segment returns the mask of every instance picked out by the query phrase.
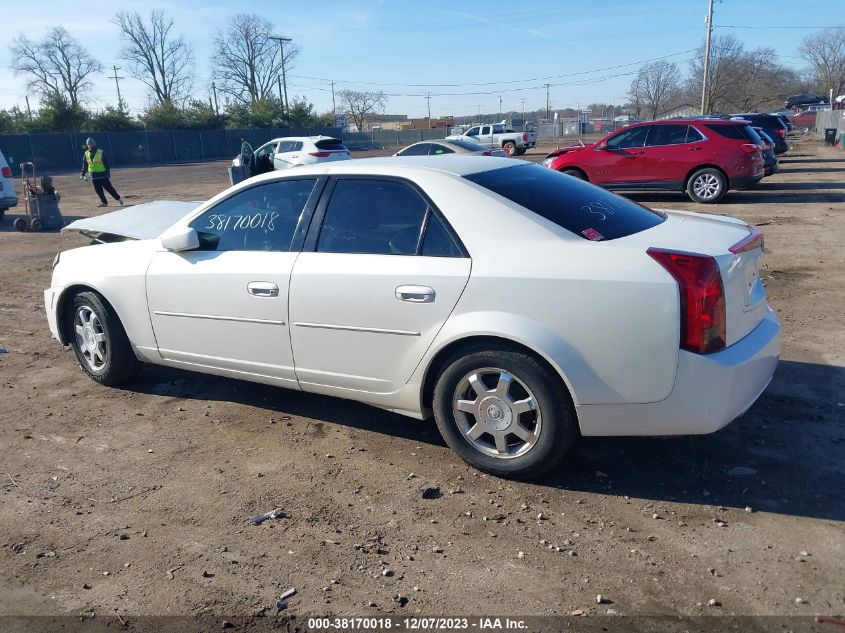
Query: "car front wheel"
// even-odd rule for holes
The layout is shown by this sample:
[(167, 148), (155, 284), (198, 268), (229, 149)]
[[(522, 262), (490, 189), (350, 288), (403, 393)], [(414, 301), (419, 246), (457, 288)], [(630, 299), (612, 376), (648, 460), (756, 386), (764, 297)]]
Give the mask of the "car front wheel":
[(577, 435), (577, 425), (570, 400), (558, 378), (531, 356), (520, 352), (505, 350), (484, 350), (456, 355), (447, 363), (435, 386), (433, 404), (436, 423), (447, 444), (462, 458), (476, 468), (502, 477), (519, 478), (537, 477), (558, 465)]
[(694, 202), (709, 204), (717, 203), (725, 194), (727, 190), (727, 182), (725, 177), (719, 170), (712, 168), (705, 168), (697, 171), (689, 178), (686, 189), (689, 196)]
[(113, 308), (97, 293), (86, 291), (74, 295), (68, 314), (71, 345), (82, 368), (92, 379), (101, 384), (111, 386), (122, 384), (132, 379), (138, 373), (141, 364), (136, 357), (123, 327)]

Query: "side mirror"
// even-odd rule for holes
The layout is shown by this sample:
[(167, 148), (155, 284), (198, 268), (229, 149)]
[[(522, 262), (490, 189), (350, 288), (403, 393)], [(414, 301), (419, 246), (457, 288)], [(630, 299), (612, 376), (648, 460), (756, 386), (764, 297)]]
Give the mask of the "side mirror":
[(199, 247), (199, 238), (196, 230), (190, 227), (179, 227), (179, 228), (166, 231), (161, 237), (160, 240), (163, 248), (168, 251), (177, 252), (192, 250)]
[(599, 144), (596, 147), (597, 150), (602, 151), (607, 150), (608, 148), (607, 142), (603, 142)]

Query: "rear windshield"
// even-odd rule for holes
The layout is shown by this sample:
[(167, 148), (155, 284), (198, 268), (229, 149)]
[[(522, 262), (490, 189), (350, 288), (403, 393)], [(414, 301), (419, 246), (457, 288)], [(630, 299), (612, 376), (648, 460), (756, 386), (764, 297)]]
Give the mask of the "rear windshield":
[(449, 141), (449, 143), (470, 151), (487, 151), (487, 148), (479, 144), (459, 139)]
[(315, 146), (319, 149), (324, 150), (347, 150), (340, 139), (323, 139), (315, 142)]
[(568, 175), (536, 165), (525, 165), (516, 167), (509, 167), (467, 175), (465, 178), (535, 213), (584, 239), (598, 241), (620, 238), (654, 227), (664, 221), (664, 216), (622, 197)]
[(706, 128), (724, 137), (744, 142), (749, 142), (758, 144), (762, 141), (750, 125), (712, 124), (705, 124)]

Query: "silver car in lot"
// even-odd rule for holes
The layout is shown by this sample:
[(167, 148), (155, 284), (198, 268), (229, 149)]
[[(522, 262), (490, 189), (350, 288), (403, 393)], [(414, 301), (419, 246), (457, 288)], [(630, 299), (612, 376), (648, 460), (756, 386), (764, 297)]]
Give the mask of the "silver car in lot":
[(474, 142), (461, 139), (446, 140), (446, 138), (415, 143), (404, 148), (393, 155), (402, 157), (415, 156), (435, 156), (451, 154), (455, 154), (473, 156), (505, 156), (504, 150), (494, 150)]

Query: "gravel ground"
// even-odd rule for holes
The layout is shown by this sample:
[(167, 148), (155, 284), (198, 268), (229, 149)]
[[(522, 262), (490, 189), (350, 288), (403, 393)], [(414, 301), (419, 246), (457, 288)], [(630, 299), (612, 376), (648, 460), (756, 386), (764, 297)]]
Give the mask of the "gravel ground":
[[(516, 483), (481, 474), (464, 465), (445, 446), (433, 425), (350, 402), (151, 366), (127, 389), (102, 388), (85, 377), (70, 353), (49, 337), (41, 300), (55, 252), (85, 243), (78, 237), (13, 231), (14, 208), (0, 224), (0, 349), (0, 542), (0, 614), (193, 615), (248, 619), (275, 615), (278, 597), (289, 587), (297, 588), (284, 615), (505, 614), (792, 615), (845, 612), (845, 315), (842, 289), (845, 283), (845, 153), (799, 137), (777, 173), (750, 191), (729, 194), (719, 207), (701, 207), (676, 194), (633, 194), (646, 205), (728, 213), (765, 227), (767, 253), (761, 273), (785, 328), (783, 359), (772, 384), (748, 414), (715, 435), (689, 438), (588, 438), (580, 440), (563, 468), (540, 482)], [(225, 162), (113, 170), (113, 182), (131, 204), (160, 199), (202, 200), (226, 186)], [(95, 215), (96, 197), (72, 174), (56, 176), (66, 218)], [(254, 527), (247, 518), (276, 508), (284, 514)], [(424, 500), (417, 490), (437, 485), (441, 495)], [(545, 153), (535, 150), (525, 158), (540, 161)]]

